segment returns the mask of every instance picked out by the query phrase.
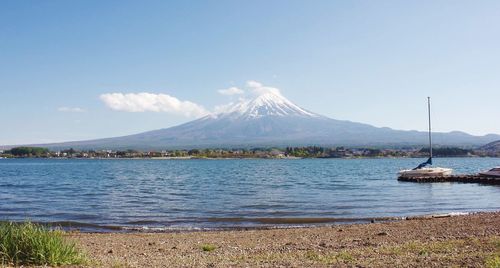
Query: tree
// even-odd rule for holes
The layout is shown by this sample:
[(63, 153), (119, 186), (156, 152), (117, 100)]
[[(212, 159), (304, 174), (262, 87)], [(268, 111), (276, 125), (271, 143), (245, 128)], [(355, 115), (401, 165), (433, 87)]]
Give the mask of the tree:
[(36, 147), (15, 147), (10, 150), (10, 153), (15, 156), (41, 156), (46, 154), (50, 151), (46, 148)]

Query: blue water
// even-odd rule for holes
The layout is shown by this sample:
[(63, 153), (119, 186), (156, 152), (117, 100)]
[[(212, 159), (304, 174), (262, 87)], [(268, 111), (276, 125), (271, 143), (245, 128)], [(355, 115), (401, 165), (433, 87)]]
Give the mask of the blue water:
[[(0, 159), (0, 220), (47, 222), (73, 226), (85, 229), (128, 228), (164, 228), (168, 229), (273, 226), (283, 224), (305, 224), (299, 219), (308, 219), (315, 223), (331, 222), (440, 213), (500, 210), (500, 187), (474, 184), (446, 183), (421, 184), (397, 181), (397, 170), (416, 166), (425, 159), (316, 159), (282, 160), (136, 160)], [(500, 165), (500, 158), (449, 158), (435, 160), (436, 165), (454, 168), (456, 173), (474, 173)]]

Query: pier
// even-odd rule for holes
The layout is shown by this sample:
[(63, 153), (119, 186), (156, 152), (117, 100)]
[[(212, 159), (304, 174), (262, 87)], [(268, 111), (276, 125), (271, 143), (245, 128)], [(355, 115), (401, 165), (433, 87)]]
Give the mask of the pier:
[(420, 183), (430, 183), (447, 182), (470, 183), (474, 183), (494, 185), (500, 185), (500, 177), (490, 177), (484, 176), (477, 174), (472, 174), (468, 175), (464, 174), (462, 175), (452, 175), (444, 176), (422, 177), (417, 177), (399, 176), (397, 181), (402, 181)]

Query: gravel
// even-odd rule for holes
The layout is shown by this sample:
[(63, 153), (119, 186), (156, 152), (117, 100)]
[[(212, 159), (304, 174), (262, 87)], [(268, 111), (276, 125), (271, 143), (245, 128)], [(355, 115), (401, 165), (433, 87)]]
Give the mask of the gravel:
[[(258, 230), (213, 231), (170, 233), (70, 233), (69, 235), (89, 256), (93, 260), (90, 266), (113, 267), (302, 267), (306, 266), (313, 267), (434, 267), (453, 266), (482, 267), (489, 265), (499, 265), (496, 261), (500, 262), (500, 212), (495, 212), (435, 218), (429, 217), (420, 217), (393, 222), (382, 222), (322, 227)], [(209, 251), (205, 250), (207, 246), (214, 247)]]

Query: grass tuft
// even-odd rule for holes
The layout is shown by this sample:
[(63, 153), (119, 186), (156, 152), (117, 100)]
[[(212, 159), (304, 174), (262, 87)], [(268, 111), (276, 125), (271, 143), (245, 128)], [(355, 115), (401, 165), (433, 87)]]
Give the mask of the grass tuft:
[(500, 268), (500, 256), (493, 256), (487, 259), (485, 264), (487, 268)]
[(74, 243), (67, 241), (64, 237), (64, 232), (59, 230), (50, 230), (40, 225), (28, 222), (19, 224), (10, 222), (6, 223), (0, 223), (0, 265), (49, 265), (53, 266), (83, 264), (86, 260), (83, 254), (79, 252)]
[(486, 257), (486, 261), (485, 266), (488, 268), (500, 268), (500, 238), (496, 237), (491, 240), (491, 242), (497, 251), (495, 252), (487, 258)]
[(216, 246), (209, 244), (205, 244), (201, 246), (201, 249), (206, 252), (210, 252), (215, 250), (216, 248)]
[(354, 257), (348, 252), (344, 251), (343, 251), (339, 253), (334, 257), (338, 260), (343, 262), (348, 263), (355, 261)]

